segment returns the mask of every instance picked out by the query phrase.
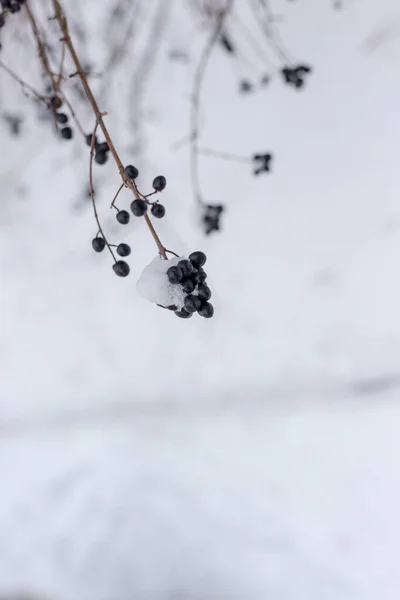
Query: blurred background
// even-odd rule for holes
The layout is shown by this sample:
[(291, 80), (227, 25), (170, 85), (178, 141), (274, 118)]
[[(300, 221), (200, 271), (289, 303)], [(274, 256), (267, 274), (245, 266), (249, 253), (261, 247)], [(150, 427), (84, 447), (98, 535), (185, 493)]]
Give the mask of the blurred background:
[[(61, 89), (78, 118), (79, 126), (63, 103), (74, 136), (63, 140), (54, 127), (53, 114), (37, 96), (51, 97), (51, 82), (39, 59), (32, 21), (25, 6), (14, 14), (4, 5), (5, 26), (0, 29), (0, 501), (0, 597), (9, 600), (25, 595), (54, 600), (196, 600), (209, 599), (270, 600), (398, 600), (400, 593), (400, 455), (400, 285), (400, 218), (398, 165), (400, 154), (400, 7), (396, 0), (233, 0), (217, 30), (223, 0), (62, 0), (73, 40), (123, 163), (139, 167), (138, 188), (149, 193), (154, 176), (164, 174), (168, 185), (159, 197), (168, 212), (155, 226), (164, 244), (178, 254), (205, 251), (215, 310), (213, 319), (180, 320), (139, 297), (135, 282), (158, 251), (142, 219), (119, 225), (109, 205), (121, 182), (113, 160), (93, 167), (97, 203), (102, 225), (112, 243), (130, 243), (130, 277), (115, 278), (110, 255), (93, 253), (91, 242), (97, 231), (89, 191), (89, 150), (83, 136), (93, 131), (95, 120), (67, 54), (64, 59), (51, 1), (27, 0), (54, 73), (63, 65)], [(198, 99), (196, 167), (203, 205), (198, 203), (193, 185), (193, 98)], [(223, 205), (219, 230), (206, 234), (207, 205)], [(257, 155), (271, 154), (268, 168), (257, 174)], [(129, 209), (132, 195), (123, 189), (117, 206)]]

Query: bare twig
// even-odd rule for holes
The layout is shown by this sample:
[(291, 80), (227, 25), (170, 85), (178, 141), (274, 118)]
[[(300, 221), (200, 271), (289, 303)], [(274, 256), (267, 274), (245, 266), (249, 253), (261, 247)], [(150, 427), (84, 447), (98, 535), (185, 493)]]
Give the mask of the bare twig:
[[(98, 214), (95, 200), (95, 196), (93, 184), (93, 161), (95, 145), (95, 137), (99, 124), (99, 119), (97, 118), (92, 137), (90, 150), (89, 173), (89, 179), (90, 193), (95, 219), (97, 223), (99, 231), (105, 242), (107, 247), (113, 258), (115, 262), (117, 262), (115, 256), (107, 239), (102, 228)], [(106, 114), (107, 113), (103, 113), (102, 116)]]
[(50, 65), (45, 45), (43, 41), (37, 25), (36, 20), (31, 10), (28, 2), (26, 2), (25, 7), (26, 12), (29, 20), (31, 24), (32, 30), (36, 41), (39, 57), (43, 67), (45, 73), (49, 78), (51, 82), (53, 90), (57, 92), (57, 77), (53, 72)]
[[(124, 181), (120, 186), (113, 199), (111, 203), (110, 208), (114, 207), (114, 205), (118, 196), (122, 189), (125, 185)], [(93, 143), (94, 136), (93, 134), (92, 141)]]
[[(110, 151), (117, 165), (119, 173), (125, 185), (130, 188), (136, 198), (144, 197), (138, 190), (136, 184), (132, 181), (125, 178), (124, 173), (124, 166), (113, 143), (96, 100), (91, 89), (71, 39), (69, 32), (67, 20), (61, 7), (59, 0), (53, 0), (53, 4), (55, 15), (63, 36), (62, 40), (68, 49), (85, 92), (91, 106), (96, 117), (98, 125), (101, 129), (110, 149)], [(160, 255), (165, 259), (167, 259), (166, 251), (164, 246), (161, 242), (147, 213), (145, 213), (144, 218), (156, 244)]]
[(195, 73), (191, 109), (190, 121), (191, 163), (191, 178), (193, 190), (196, 202), (201, 205), (205, 205), (202, 195), (199, 179), (198, 159), (199, 153), (199, 128), (198, 124), (199, 118), (201, 90), (208, 63), (213, 49), (221, 33), (224, 21), (226, 17), (233, 5), (233, 0), (227, 0), (225, 7), (218, 13), (213, 31), (203, 51)]
[(211, 149), (198, 147), (198, 151), (200, 155), (218, 158), (224, 160), (239, 162), (246, 163), (251, 163), (251, 158), (245, 156), (237, 155), (225, 152), (217, 151)]
[(48, 100), (42, 95), (38, 92), (29, 84), (23, 80), (13, 71), (8, 67), (0, 60), (0, 68), (2, 69), (16, 81), (19, 83), (23, 90), (30, 93), (38, 100), (44, 103), (48, 108)]

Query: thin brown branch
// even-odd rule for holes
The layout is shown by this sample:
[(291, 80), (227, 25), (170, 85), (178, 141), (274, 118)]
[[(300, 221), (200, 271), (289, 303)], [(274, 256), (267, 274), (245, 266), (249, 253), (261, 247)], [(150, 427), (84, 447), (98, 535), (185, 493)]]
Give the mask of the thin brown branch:
[[(116, 201), (118, 196), (122, 189), (125, 185), (124, 181), (120, 186), (113, 199), (111, 203), (110, 208), (114, 207), (114, 205)], [(93, 137), (92, 135), (92, 143), (93, 141), (94, 135)]]
[(34, 37), (36, 41), (39, 56), (43, 69), (45, 73), (49, 78), (51, 82), (53, 90), (57, 92), (57, 78), (52, 71), (47, 54), (46, 48), (41, 36), (39, 29), (37, 25), (36, 20), (30, 8), (29, 2), (26, 2), (25, 7), (26, 12), (31, 25)]
[[(96, 117), (98, 124), (102, 131), (118, 168), (119, 173), (125, 185), (131, 189), (136, 198), (144, 197), (139, 192), (135, 183), (125, 178), (124, 173), (124, 166), (113, 143), (94, 95), (91, 89), (70, 36), (69, 32), (68, 23), (60, 4), (59, 0), (53, 0), (53, 5), (55, 13), (55, 18), (59, 25), (63, 37), (61, 41), (64, 42), (70, 54), (75, 66), (86, 95)], [(147, 213), (145, 213), (144, 218), (156, 244), (160, 255), (165, 259), (167, 259), (165, 248), (157, 234), (151, 221)]]
[(191, 109), (190, 121), (191, 165), (191, 178), (193, 190), (196, 202), (201, 205), (205, 204), (200, 187), (198, 158), (199, 156), (199, 117), (202, 87), (208, 64), (213, 49), (221, 33), (224, 21), (233, 5), (233, 0), (227, 0), (225, 8), (218, 13), (213, 31), (203, 51), (195, 73)]

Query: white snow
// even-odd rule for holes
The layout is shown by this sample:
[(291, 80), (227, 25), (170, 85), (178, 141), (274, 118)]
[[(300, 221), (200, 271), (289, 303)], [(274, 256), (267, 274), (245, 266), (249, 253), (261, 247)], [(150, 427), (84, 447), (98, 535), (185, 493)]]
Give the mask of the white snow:
[(176, 257), (166, 260), (157, 255), (144, 269), (140, 277), (137, 282), (136, 287), (139, 294), (148, 301), (166, 307), (174, 305), (179, 309), (183, 308), (184, 303), (184, 299), (186, 295), (180, 285), (174, 285), (169, 282), (166, 273), (169, 268), (178, 264), (184, 257)]
[[(188, 136), (194, 63), (206, 41), (204, 28), (195, 28), (181, 2), (172, 2), (172, 18), (161, 42), (154, 72), (146, 72), (142, 112), (133, 107), (129, 78), (142, 54), (129, 46), (123, 70), (111, 69), (106, 84), (94, 76), (94, 91), (106, 87), (100, 104), (123, 162), (138, 164), (140, 190), (148, 192), (154, 175), (165, 174), (169, 184), (159, 197), (168, 214), (155, 225), (164, 245), (182, 256), (199, 247), (208, 255), (207, 268), (218, 307), (213, 319), (180, 320), (140, 298), (134, 284), (156, 250), (143, 219), (131, 219), (129, 226), (118, 226), (109, 205), (121, 182), (112, 162), (93, 168), (100, 215), (112, 242), (129, 242), (131, 277), (116, 278), (108, 253), (94, 254), (89, 243), (97, 231), (86, 193), (88, 182), (88, 148), (77, 138), (62, 146), (45, 123), (38, 124), (31, 104), (0, 71), (1, 110), (24, 114), (23, 139), (9, 138), (5, 122), (0, 119), (0, 596), (23, 590), (51, 600), (396, 600), (400, 598), (400, 276), (400, 216), (398, 167), (400, 154), (400, 37), (394, 35), (371, 48), (364, 43), (400, 20), (399, 0), (343, 2), (343, 11), (332, 11), (328, 0), (271, 1), (282, 37), (294, 57), (315, 67), (301, 93), (285, 87), (277, 76), (259, 94), (237, 95), (238, 73), (222, 52), (213, 55), (205, 81), (201, 112), (201, 146), (244, 155), (266, 151), (274, 152), (273, 174), (253, 178), (247, 165), (201, 158), (202, 191), (210, 202), (226, 204), (221, 234), (204, 238), (194, 220), (187, 145), (173, 152), (173, 143)], [(90, 30), (78, 49), (101, 74), (110, 1), (84, 2), (63, 0), (74, 20), (84, 19)], [(17, 14), (1, 32), (1, 60), (40, 89), (39, 69), (31, 66), (36, 47)], [(145, 35), (142, 20), (157, 3), (141, 2), (130, 43)], [(78, 112), (86, 132), (94, 126), (93, 114), (84, 110)], [(185, 49), (187, 61), (168, 61), (170, 49)], [(132, 194), (122, 189), (117, 205), (129, 209)], [(131, 114), (145, 123), (139, 136), (130, 126)], [(140, 139), (144, 144), (140, 157), (131, 152)], [(48, 4), (30, 0), (35, 11)]]

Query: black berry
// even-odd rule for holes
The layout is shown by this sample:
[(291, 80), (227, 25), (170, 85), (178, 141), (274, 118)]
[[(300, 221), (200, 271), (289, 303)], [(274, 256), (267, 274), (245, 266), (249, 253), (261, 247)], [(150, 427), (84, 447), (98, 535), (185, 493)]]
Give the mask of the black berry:
[(160, 175), (161, 176), (157, 176), (153, 181), (153, 185), (152, 183), (154, 190), (155, 190), (160, 192), (165, 189), (166, 185), (166, 179), (164, 176)]
[(202, 283), (206, 280), (207, 276), (206, 272), (201, 268), (193, 275), (193, 279), (196, 284), (198, 284)]
[(9, 9), (11, 13), (16, 13), (20, 11), (21, 10), (21, 6), (18, 4), (12, 4)]
[(193, 313), (187, 312), (184, 308), (179, 311), (175, 311), (175, 315), (181, 318), (187, 319), (192, 317)]
[(105, 245), (105, 240), (101, 237), (97, 237), (92, 240), (92, 247), (94, 251), (98, 252), (102, 252), (104, 250), (106, 243)]
[(130, 216), (127, 210), (122, 210), (118, 212), (116, 216), (117, 221), (121, 224), (128, 224), (130, 220)]
[(139, 173), (138, 169), (132, 165), (127, 165), (124, 169), (124, 176), (128, 179), (134, 180), (135, 179), (138, 177)]
[(131, 254), (131, 249), (129, 245), (125, 243), (120, 243), (117, 247), (117, 254), (120, 256), (125, 257)]
[(144, 200), (140, 199), (135, 199), (131, 204), (131, 210), (133, 214), (137, 217), (141, 217), (142, 216), (146, 213), (147, 209), (147, 204)]
[[(94, 134), (87, 134), (85, 140), (86, 138), (86, 144), (89, 146), (91, 146), (93, 135)], [(97, 144), (97, 136), (95, 136), (95, 147)]]
[(61, 129), (61, 136), (65, 139), (70, 139), (73, 137), (73, 133), (71, 128), (67, 126)]
[(196, 251), (189, 255), (189, 259), (193, 266), (197, 268), (202, 267), (205, 263), (207, 259), (206, 255), (202, 252), (200, 251)]
[(193, 266), (189, 260), (184, 259), (184, 260), (179, 261), (177, 266), (183, 271), (184, 276), (188, 277), (189, 276), (194, 272), (194, 270)]
[(199, 315), (205, 318), (210, 318), (213, 316), (214, 312), (214, 308), (212, 304), (208, 302), (204, 302), (198, 312)]
[(130, 268), (128, 264), (124, 261), (120, 260), (113, 265), (113, 269), (116, 274), (117, 275), (121, 277), (126, 277), (130, 272)]
[(64, 113), (56, 113), (56, 119), (58, 123), (63, 124), (67, 123), (68, 121), (68, 116)]
[(192, 295), (189, 295), (185, 298), (184, 303), (184, 308), (189, 312), (193, 312), (191, 313), (198, 311), (202, 306), (201, 300), (196, 296)]
[(189, 278), (182, 281), (182, 287), (185, 292), (189, 294), (193, 292), (195, 288), (195, 284), (192, 279)]
[(97, 164), (101, 165), (106, 163), (108, 159), (108, 156), (106, 152), (96, 152), (95, 157), (94, 159)]
[(95, 146), (96, 152), (100, 152), (105, 153), (109, 151), (110, 149), (107, 141), (104, 142), (100, 143), (96, 143)]
[(182, 281), (183, 277), (183, 273), (181, 269), (177, 266), (173, 266), (168, 269), (166, 273), (168, 279), (171, 284), (178, 284)]
[(62, 108), (61, 107), (63, 103), (62, 99), (58, 96), (52, 96), (50, 99), (51, 107), (56, 110), (60, 108)]
[(164, 216), (166, 211), (164, 206), (158, 203), (157, 203), (153, 205), (151, 209), (151, 213), (154, 217), (159, 218), (165, 217)]
[(198, 287), (198, 297), (203, 301), (208, 301), (211, 297), (211, 291), (209, 287), (206, 284), (200, 283)]

